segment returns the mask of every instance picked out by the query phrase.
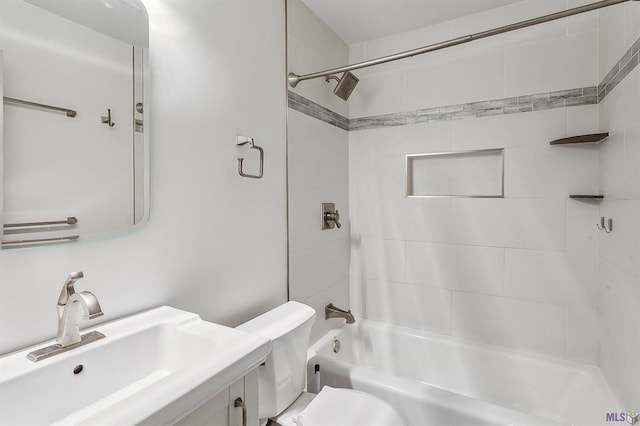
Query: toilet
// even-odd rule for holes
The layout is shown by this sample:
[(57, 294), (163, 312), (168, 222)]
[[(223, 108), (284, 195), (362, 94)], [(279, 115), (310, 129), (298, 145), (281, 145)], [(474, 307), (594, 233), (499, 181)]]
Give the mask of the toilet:
[(270, 419), (283, 426), (405, 426), (404, 422), (392, 406), (378, 397), (360, 391), (324, 386), (318, 394), (304, 392), (308, 345), (312, 325), (315, 318), (315, 311), (306, 304), (290, 301), (237, 327), (242, 330), (269, 338), (272, 342), (272, 351), (267, 357), (265, 363), (259, 367), (259, 411), (260, 425), (265, 426)]

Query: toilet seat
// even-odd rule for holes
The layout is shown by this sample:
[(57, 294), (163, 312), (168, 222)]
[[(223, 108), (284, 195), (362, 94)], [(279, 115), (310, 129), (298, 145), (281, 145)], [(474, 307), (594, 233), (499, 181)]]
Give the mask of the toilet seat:
[(366, 393), (350, 389), (334, 388), (325, 385), (318, 395), (293, 420), (297, 426), (401, 426), (405, 424), (393, 407), (388, 403), (377, 397)]

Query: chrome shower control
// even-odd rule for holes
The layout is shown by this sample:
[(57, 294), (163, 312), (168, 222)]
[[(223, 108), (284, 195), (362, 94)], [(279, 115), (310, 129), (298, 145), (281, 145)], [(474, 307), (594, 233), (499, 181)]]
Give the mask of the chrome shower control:
[(330, 222), (333, 221), (337, 227), (337, 228), (341, 228), (341, 225), (339, 221), (340, 219), (340, 215), (338, 210), (337, 209), (334, 213), (330, 213), (330, 212), (325, 213), (325, 220)]
[(322, 203), (322, 230), (338, 228), (341, 228), (340, 217), (339, 211), (335, 209), (335, 203)]

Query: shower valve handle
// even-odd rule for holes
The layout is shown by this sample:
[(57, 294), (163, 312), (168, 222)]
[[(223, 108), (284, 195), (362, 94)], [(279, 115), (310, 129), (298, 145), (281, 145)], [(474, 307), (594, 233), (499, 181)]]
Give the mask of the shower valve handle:
[(341, 228), (340, 217), (339, 211), (335, 209), (335, 212), (326, 212), (325, 215), (325, 221), (333, 221), (337, 227), (337, 228)]

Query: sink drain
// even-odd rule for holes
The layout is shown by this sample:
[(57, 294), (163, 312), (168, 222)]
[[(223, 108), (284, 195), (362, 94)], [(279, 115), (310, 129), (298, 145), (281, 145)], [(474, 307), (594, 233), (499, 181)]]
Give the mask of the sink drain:
[(333, 345), (332, 345), (334, 353), (338, 353), (340, 351), (341, 347), (341, 343), (338, 339), (334, 340)]
[(73, 373), (76, 375), (81, 373), (83, 370), (84, 366), (81, 364), (79, 365), (78, 365), (73, 369)]

